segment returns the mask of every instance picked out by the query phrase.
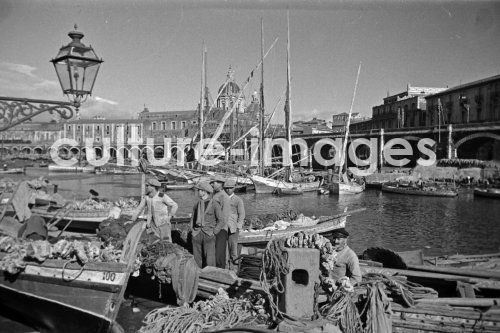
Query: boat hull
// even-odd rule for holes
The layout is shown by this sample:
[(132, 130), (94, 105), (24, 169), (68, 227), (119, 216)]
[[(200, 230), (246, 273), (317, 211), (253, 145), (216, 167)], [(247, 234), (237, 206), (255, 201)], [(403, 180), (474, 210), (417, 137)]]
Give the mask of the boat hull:
[(0, 169), (0, 174), (20, 174), (25, 173), (25, 170), (22, 168), (11, 168), (13, 169), (1, 170)]
[[(24, 323), (42, 332), (111, 332), (113, 327), (120, 331), (119, 325), (115, 323), (129, 277), (134, 267), (136, 256), (137, 245), (144, 228), (144, 223), (138, 223), (131, 229), (124, 242), (121, 262), (101, 263), (103, 262), (88, 263), (83, 266), (66, 260), (58, 259), (49, 259), (40, 264), (35, 262), (27, 262), (24, 270), (15, 275), (0, 270), (0, 309), (8, 309), (10, 314), (18, 314), (17, 318), (21, 318)], [(6, 253), (0, 253), (0, 258), (6, 257)]]
[(326, 235), (330, 234), (333, 230), (345, 227), (347, 214), (343, 214), (332, 218), (312, 226), (298, 227), (290, 227), (284, 230), (260, 231), (255, 232), (245, 231), (239, 233), (238, 243), (244, 246), (259, 247), (265, 247), (270, 240), (274, 238), (282, 238), (291, 236), (298, 232), (303, 231), (309, 234), (320, 233), (318, 234)]
[(320, 185), (320, 181), (308, 182), (303, 182), (291, 183), (259, 176), (251, 176), (251, 180), (252, 180), (255, 186), (255, 192), (259, 194), (267, 193), (271, 194), (275, 192), (277, 189), (282, 190), (295, 190), (305, 192), (313, 192), (317, 190)]
[(490, 191), (482, 189), (475, 189), (474, 192), (474, 196), (484, 197), (489, 198), (500, 199), (500, 191), (498, 192), (494, 191)]
[(382, 184), (382, 191), (384, 192), (401, 194), (412, 195), (422, 196), (445, 197), (454, 197), (458, 195), (457, 191), (453, 190), (438, 190), (434, 191), (426, 190), (422, 190), (417, 188), (407, 187), (398, 187), (386, 184)]
[(89, 288), (77, 288), (73, 286), (66, 286), (39, 279), (34, 276), (21, 273), (15, 281), (9, 282), (7, 277), (0, 273), (0, 305), (19, 315), (15, 317), (21, 318), (24, 323), (42, 332), (109, 332), (114, 322), (96, 311), (105, 311), (110, 292), (95, 291)]
[(78, 172), (91, 173), (95, 173), (95, 167), (91, 166), (79, 167), (81, 166), (65, 166), (53, 165), (49, 165), (47, 169), (51, 172)]
[(339, 195), (348, 194), (357, 194), (362, 193), (365, 189), (365, 185), (360, 185), (356, 183), (347, 184), (343, 183), (332, 183), (330, 187), (330, 193), (333, 194), (341, 194)]

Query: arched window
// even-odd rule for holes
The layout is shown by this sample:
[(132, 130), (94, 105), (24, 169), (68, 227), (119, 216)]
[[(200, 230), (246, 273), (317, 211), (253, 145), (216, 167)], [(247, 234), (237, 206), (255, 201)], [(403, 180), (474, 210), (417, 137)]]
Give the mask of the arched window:
[(152, 130), (156, 130), (157, 123), (156, 122), (152, 122)]

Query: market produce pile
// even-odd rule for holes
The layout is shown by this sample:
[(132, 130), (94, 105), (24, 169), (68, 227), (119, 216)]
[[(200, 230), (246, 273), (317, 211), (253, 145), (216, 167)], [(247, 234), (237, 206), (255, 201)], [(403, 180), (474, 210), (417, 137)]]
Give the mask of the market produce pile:
[(72, 210), (85, 211), (108, 210), (116, 206), (122, 209), (132, 209), (138, 206), (139, 202), (133, 198), (126, 198), (120, 197), (117, 201), (113, 202), (114, 201), (107, 201), (103, 200), (99, 201), (96, 201), (92, 199), (80, 200), (75, 200), (69, 204), (68, 208)]
[(99, 225), (97, 235), (104, 243), (112, 245), (117, 248), (121, 248), (125, 239), (127, 235), (130, 230), (134, 225), (131, 221), (131, 217), (129, 216), (123, 215), (116, 219), (114, 218), (109, 218), (103, 221)]
[(16, 274), (23, 270), (29, 262), (43, 262), (47, 259), (61, 259), (69, 261), (76, 261), (81, 264), (85, 264), (89, 262), (119, 262), (121, 258), (121, 250), (117, 250), (113, 245), (104, 246), (99, 242), (95, 242), (78, 240), (62, 239), (53, 244), (45, 240), (30, 241), (8, 236), (0, 236), (0, 252), (7, 254), (0, 260), (0, 270), (4, 270), (11, 274)]

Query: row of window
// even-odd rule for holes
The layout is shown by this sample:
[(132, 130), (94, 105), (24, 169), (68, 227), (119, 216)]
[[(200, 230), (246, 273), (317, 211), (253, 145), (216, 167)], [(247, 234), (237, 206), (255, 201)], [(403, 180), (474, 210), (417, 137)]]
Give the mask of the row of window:
[[(160, 128), (157, 128), (158, 126), (157, 122), (152, 122), (152, 130), (167, 130), (167, 123), (164, 121), (160, 122), (161, 126)], [(178, 129), (177, 126), (177, 122), (173, 121), (170, 124), (170, 128), (171, 130), (175, 130)], [(187, 122), (185, 121), (181, 121), (180, 124), (180, 129), (185, 129), (187, 125)]]

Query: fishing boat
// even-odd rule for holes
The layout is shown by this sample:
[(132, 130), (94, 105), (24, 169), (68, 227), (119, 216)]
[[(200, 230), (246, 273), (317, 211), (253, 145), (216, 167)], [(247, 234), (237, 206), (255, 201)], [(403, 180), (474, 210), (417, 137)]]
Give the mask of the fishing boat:
[(50, 164), (49, 166), (48, 164), (48, 170), (51, 172), (76, 172), (91, 173), (95, 173), (95, 167), (93, 166), (62, 166), (54, 164)]
[(365, 189), (365, 184), (359, 184), (353, 181), (352, 181), (347, 182), (332, 183), (329, 189), (329, 193), (336, 194), (358, 194), (364, 191)]
[(279, 191), (286, 191), (299, 190), (303, 192), (313, 192), (317, 190), (320, 185), (320, 181), (304, 182), (288, 182), (281, 180), (256, 175), (252, 175), (251, 178), (255, 186), (255, 192), (259, 194), (264, 193), (273, 193), (278, 190)]
[(270, 240), (276, 238), (288, 237), (293, 235), (298, 232), (303, 231), (309, 234), (313, 234), (316, 233), (324, 235), (330, 234), (333, 230), (345, 227), (347, 217), (352, 214), (365, 210), (363, 209), (356, 209), (358, 210), (346, 211), (338, 215), (321, 217), (312, 221), (311, 225), (299, 226), (293, 226), (293, 224), (289, 227), (283, 230), (252, 230), (240, 231), (238, 241), (240, 245), (248, 247), (265, 247)]
[(397, 183), (386, 183), (382, 185), (382, 191), (385, 192), (401, 194), (412, 195), (424, 196), (445, 197), (454, 197), (458, 195), (457, 190), (452, 188), (432, 186), (430, 187), (426, 186), (422, 187), (410, 186), (401, 186)]
[(8, 169), (4, 169), (0, 170), (0, 174), (21, 174), (25, 173), (25, 169), (23, 168), (6, 168)]
[(474, 189), (474, 196), (481, 197), (497, 199), (500, 199), (500, 189), (493, 188), (487, 189), (483, 189), (478, 188)]
[(345, 136), (341, 153), (341, 157), (340, 164), (338, 171), (338, 182), (334, 182), (331, 184), (329, 189), (331, 194), (336, 194), (340, 195), (347, 194), (359, 194), (365, 190), (365, 183), (361, 184), (348, 177), (344, 170), (344, 165), (347, 166), (347, 148), (349, 133), (352, 111), (353, 106), (360, 73), (361, 63), (358, 68), (358, 70), (354, 90), (350, 108), (348, 115), (346, 124), (345, 129)]
[[(283, 179), (277, 179), (272, 176), (268, 177), (264, 177), (264, 164), (261, 157), (260, 166), (261, 175), (253, 175), (249, 177), (255, 185), (255, 191), (257, 194), (266, 193), (273, 193), (276, 191), (287, 192), (291, 193), (292, 191), (307, 192), (316, 191), (319, 187), (321, 182), (314, 177), (314, 181), (290, 181)], [(287, 171), (287, 174), (293, 175), (292, 147), (291, 128), (292, 124), (291, 111), (291, 84), (290, 61), (290, 36), (289, 21), (287, 24), (287, 84), (285, 106), (285, 121), (286, 137), (288, 148), (283, 150), (286, 151), (290, 154), (289, 159), (289, 166), (285, 166), (274, 174), (276, 177), (278, 172)], [(263, 127), (264, 123), (263, 121), (261, 122), (260, 149), (264, 149), (263, 135), (265, 131)], [(263, 57), (262, 60), (262, 86), (261, 91), (264, 92), (263, 85)], [(262, 111), (263, 113), (263, 105), (261, 105)]]
[[(31, 208), (31, 212), (42, 217), (47, 221), (52, 221), (53, 223), (57, 220), (60, 220), (54, 225), (59, 228), (70, 231), (74, 231), (93, 234), (99, 228), (99, 224), (110, 217), (111, 209), (86, 211), (88, 210), (66, 210), (60, 206), (36, 206)], [(180, 215), (172, 218), (172, 224), (177, 223), (183, 223), (190, 220), (190, 216), (186, 215)], [(131, 215), (135, 212), (136, 208), (125, 208), (127, 209), (122, 209), (120, 215)]]
[(193, 189), (194, 185), (193, 183), (175, 183), (175, 182), (170, 184), (168, 183), (162, 183), (162, 189), (166, 191), (181, 190), (189, 190)]
[[(122, 328), (115, 321), (121, 304), (130, 275), (134, 269), (137, 246), (144, 227), (144, 223), (138, 223), (131, 229), (126, 238), (120, 262), (100, 262), (88, 263), (83, 266), (66, 260), (47, 259), (42, 263), (28, 262), (24, 270), (16, 275), (11, 275), (4, 271), (0, 271), (0, 303), (2, 308), (10, 310), (16, 319), (20, 318), (24, 323), (40, 332), (123, 332)], [(0, 253), (0, 258), (5, 257), (5, 253)]]

